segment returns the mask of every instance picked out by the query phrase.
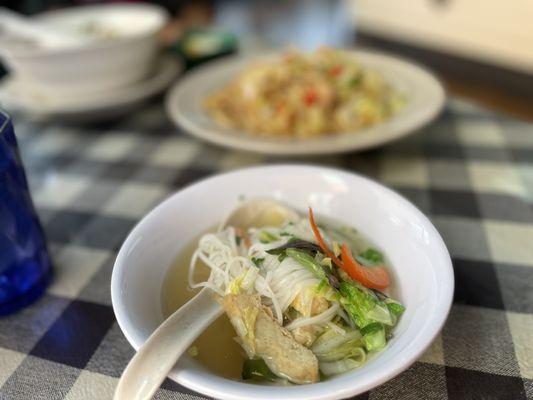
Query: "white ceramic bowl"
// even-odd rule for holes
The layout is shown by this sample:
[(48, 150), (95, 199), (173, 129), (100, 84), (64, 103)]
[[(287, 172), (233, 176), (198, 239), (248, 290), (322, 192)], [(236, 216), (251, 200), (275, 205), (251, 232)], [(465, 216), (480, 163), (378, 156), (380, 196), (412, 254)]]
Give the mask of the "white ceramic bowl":
[(19, 79), (41, 91), (48, 93), (82, 94), (114, 89), (136, 82), (146, 77), (149, 72), (158, 49), (156, 35), (164, 25), (168, 17), (165, 10), (155, 5), (139, 3), (135, 4), (117, 4), (84, 6), (43, 13), (34, 18), (46, 25), (54, 26), (56, 30), (69, 31), (78, 29), (88, 23), (95, 21), (102, 26), (108, 27), (117, 33), (117, 38), (97, 41), (70, 48), (53, 49), (25, 46), (9, 46), (2, 51), (2, 56), (8, 67)]
[(349, 373), (316, 384), (287, 387), (257, 386), (225, 379), (211, 373), (186, 356), (182, 357), (169, 376), (184, 386), (215, 398), (244, 400), (299, 399), (336, 399), (348, 397), (368, 390), (390, 379), (405, 369), (419, 357), (440, 331), (450, 309), (454, 285), (452, 265), (447, 249), (436, 229), (420, 211), (398, 194), (364, 177), (334, 169), (308, 166), (267, 166), (240, 170), (207, 179), (179, 191), (154, 209), (133, 229), (124, 243), (115, 262), (111, 285), (113, 307), (120, 327), (134, 348), (138, 349), (153, 331), (163, 320), (161, 298), (162, 283), (168, 268), (181, 249), (200, 233), (215, 225), (225, 214), (237, 205), (239, 196), (244, 195), (249, 198), (270, 196), (285, 202), (304, 212), (310, 204), (316, 213), (340, 219), (360, 230), (385, 251), (392, 264), (394, 288), (406, 309), (387, 348), (362, 367)]

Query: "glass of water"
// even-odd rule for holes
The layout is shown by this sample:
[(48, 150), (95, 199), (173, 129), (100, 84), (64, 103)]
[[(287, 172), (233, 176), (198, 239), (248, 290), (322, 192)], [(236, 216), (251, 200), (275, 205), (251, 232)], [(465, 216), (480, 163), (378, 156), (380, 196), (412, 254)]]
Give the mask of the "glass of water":
[(51, 276), (51, 266), (42, 228), (34, 208), (27, 183), (25, 172), (20, 157), (12, 123), (10, 117), (0, 109), (0, 316), (21, 308), (41, 295)]

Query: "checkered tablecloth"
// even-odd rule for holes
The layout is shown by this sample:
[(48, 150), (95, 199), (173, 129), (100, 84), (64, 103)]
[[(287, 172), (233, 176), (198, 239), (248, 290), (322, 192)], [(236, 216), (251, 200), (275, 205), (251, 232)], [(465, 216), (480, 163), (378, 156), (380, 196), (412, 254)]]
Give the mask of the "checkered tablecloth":
[[(225, 150), (201, 143), (175, 129), (165, 117), (161, 106), (155, 103), (133, 117), (116, 123), (82, 128), (32, 123), (15, 117), (15, 126), (34, 199), (46, 233), (55, 269), (55, 277), (45, 296), (19, 313), (0, 319), (0, 399), (90, 399), (101, 400), (110, 399), (118, 379), (133, 352), (116, 323), (110, 300), (110, 278), (115, 255), (130, 228), (149, 210), (171, 193), (192, 182), (219, 171), (266, 163), (290, 161)], [(359, 154), (306, 158), (302, 162), (336, 166), (370, 176), (402, 193), (428, 215), (442, 234), (453, 258), (456, 278), (455, 301), (448, 320), (441, 334), (426, 353), (405, 373), (356, 399), (533, 399), (533, 125), (489, 112), (456, 100), (449, 103), (443, 115), (425, 131), (384, 148)], [(203, 397), (167, 380), (156, 396), (160, 399), (190, 399)]]

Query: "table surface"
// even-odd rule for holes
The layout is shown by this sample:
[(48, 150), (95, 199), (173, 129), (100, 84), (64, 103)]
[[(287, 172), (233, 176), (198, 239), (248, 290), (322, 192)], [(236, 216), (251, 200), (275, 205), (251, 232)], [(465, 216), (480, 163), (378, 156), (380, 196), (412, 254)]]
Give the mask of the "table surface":
[[(171, 193), (188, 184), (216, 172), (265, 163), (288, 161), (226, 150), (201, 143), (179, 132), (168, 122), (160, 105), (154, 102), (132, 118), (111, 124), (82, 128), (34, 123), (15, 117), (15, 126), (34, 199), (46, 233), (54, 265), (55, 279), (43, 297), (19, 313), (0, 319), (0, 399), (109, 399), (120, 375), (133, 352), (117, 325), (112, 309), (109, 290), (112, 267), (116, 252), (130, 229), (144, 214)], [(357, 399), (533, 399), (533, 125), (489, 112), (462, 101), (452, 100), (439, 120), (420, 133), (384, 148), (359, 154), (306, 158), (302, 162), (336, 166), (370, 176), (402, 193), (429, 216), (443, 236), (453, 258), (456, 277), (454, 305), (443, 331), (424, 355), (404, 373)], [(168, 380), (156, 396), (160, 399), (189, 399), (202, 397)]]

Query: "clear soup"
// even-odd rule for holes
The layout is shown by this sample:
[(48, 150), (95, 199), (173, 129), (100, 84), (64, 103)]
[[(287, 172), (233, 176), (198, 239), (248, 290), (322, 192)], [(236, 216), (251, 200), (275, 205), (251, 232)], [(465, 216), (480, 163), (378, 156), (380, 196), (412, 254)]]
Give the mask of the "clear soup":
[[(234, 329), (226, 315), (224, 314), (202, 333), (192, 346), (198, 352), (193, 358), (213, 373), (222, 377), (234, 380), (241, 380), (242, 367), (245, 360), (245, 352), (234, 339), (236, 335)], [(169, 316), (201, 290), (197, 289), (191, 290), (188, 286), (188, 271), (191, 258), (197, 247), (198, 241), (202, 235), (200, 235), (187, 245), (170, 266), (163, 283), (162, 292), (162, 298), (163, 314), (165, 318)], [(360, 252), (369, 247), (378, 248), (362, 234), (354, 229), (349, 228), (351, 237), (350, 243), (355, 251)], [(209, 268), (198, 260), (199, 264), (195, 271), (194, 282), (205, 281), (209, 275)], [(385, 263), (388, 267), (392, 283), (386, 292), (394, 297), (398, 298), (395, 282), (394, 271), (385, 257)], [(330, 218), (321, 218), (320, 223), (330, 229), (338, 229), (342, 224)]]

